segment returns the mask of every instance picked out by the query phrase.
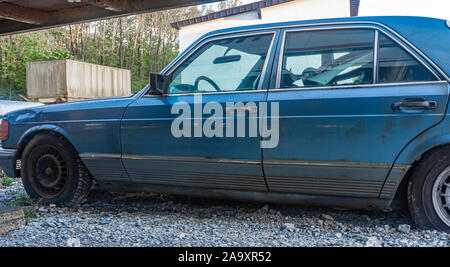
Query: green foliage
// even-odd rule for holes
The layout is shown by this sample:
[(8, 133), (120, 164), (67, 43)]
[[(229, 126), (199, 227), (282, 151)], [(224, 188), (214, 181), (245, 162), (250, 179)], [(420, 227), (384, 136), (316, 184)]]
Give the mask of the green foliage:
[(8, 195), (13, 196), (13, 200), (8, 203), (10, 206), (14, 206), (23, 207), (24, 215), (24, 217), (27, 223), (33, 218), (36, 218), (36, 206), (40, 203), (38, 202), (34, 203), (29, 197), (28, 195), (18, 190), (11, 192)]
[(26, 223), (28, 223), (32, 220), (30, 219), (36, 218), (37, 214), (36, 216), (36, 211), (34, 206), (30, 206), (28, 207), (24, 207), (24, 216)]
[(1, 53), (2, 51), (0, 66), (0, 99), (10, 98), (17, 99), (17, 94), (26, 95), (26, 62), (65, 59), (70, 58), (70, 54), (68, 50), (64, 48), (56, 46), (49, 41), (48, 36), (50, 34), (36, 33), (29, 33), (27, 34), (21, 34), (14, 36), (4, 37), (0, 39)]
[(138, 92), (146, 86), (148, 82), (147, 80), (140, 80), (142, 81), (136, 80), (132, 80), (131, 85), (131, 89), (133, 94), (134, 93)]
[(10, 201), (8, 204), (12, 206), (32, 206), (33, 204), (33, 202), (27, 194), (18, 190), (10, 193), (9, 195), (13, 196), (14, 200)]
[(169, 25), (173, 22), (203, 15), (220, 9), (229, 8), (240, 4), (240, 0), (230, 0), (215, 4), (209, 4), (136, 15), (68, 26), (36, 32), (0, 37), (0, 99), (21, 100), (18, 94), (26, 95), (26, 63), (34, 61), (70, 59), (131, 70), (132, 92), (136, 92), (142, 89), (147, 83), (149, 72), (160, 72), (178, 53), (178, 31)]
[(2, 177), (1, 184), (3, 186), (10, 186), (12, 185), (14, 180), (11, 178), (5, 175), (5, 176)]

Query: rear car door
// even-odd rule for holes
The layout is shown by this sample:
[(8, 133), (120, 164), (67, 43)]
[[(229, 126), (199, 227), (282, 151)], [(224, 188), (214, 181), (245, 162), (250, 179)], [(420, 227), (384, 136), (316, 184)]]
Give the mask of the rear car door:
[[(170, 76), (169, 91), (160, 96), (145, 95), (129, 106), (122, 121), (122, 139), (123, 163), (132, 180), (138, 182), (164, 186), (176, 186), (223, 189), (262, 191), (267, 190), (262, 171), (262, 163), (259, 137), (247, 134), (238, 137), (238, 117), (245, 122), (247, 133), (249, 122), (257, 117), (257, 113), (249, 114), (253, 107), (247, 106), (238, 107), (238, 112), (227, 107), (227, 103), (253, 103), (257, 105), (266, 98), (268, 84), (267, 67), (271, 62), (275, 48), (274, 43), (278, 35), (276, 30), (268, 30), (213, 37), (204, 40), (163, 73)], [(228, 115), (233, 119), (234, 128), (231, 137), (227, 131)], [(211, 116), (217, 119), (212, 127), (206, 126), (210, 121)], [(204, 128), (213, 128), (215, 133), (207, 132)]]
[(279, 56), (276, 77), (269, 90), (267, 102), (279, 102), (279, 145), (275, 148), (263, 150), (264, 172), (270, 191), (334, 196), (378, 198), (388, 172), (398, 177), (404, 174), (408, 166), (397, 165), (390, 169), (396, 157), (408, 142), (425, 130), (441, 121), (444, 115), (448, 98), (448, 85), (418, 56), (410, 52), (406, 45), (381, 27), (363, 24), (348, 26), (314, 27), (284, 30)]

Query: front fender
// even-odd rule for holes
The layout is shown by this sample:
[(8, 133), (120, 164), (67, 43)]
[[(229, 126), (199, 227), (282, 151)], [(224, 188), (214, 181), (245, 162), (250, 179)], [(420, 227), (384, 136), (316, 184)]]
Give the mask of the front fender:
[(19, 152), (20, 153), (26, 145), (37, 133), (46, 131), (55, 132), (65, 137), (69, 142), (73, 144), (74, 139), (73, 138), (67, 131), (60, 127), (56, 125), (48, 124), (44, 124), (42, 125), (38, 125), (30, 128), (25, 131), (19, 139), (17, 143), (17, 147)]

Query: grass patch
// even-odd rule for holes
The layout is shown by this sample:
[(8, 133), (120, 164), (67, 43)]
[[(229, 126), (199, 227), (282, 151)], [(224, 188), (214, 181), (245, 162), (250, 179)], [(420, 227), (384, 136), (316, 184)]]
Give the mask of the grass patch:
[(23, 207), (24, 213), (24, 217), (27, 224), (32, 220), (30, 219), (36, 218), (36, 211), (34, 206)]
[(14, 179), (5, 175), (5, 176), (2, 177), (1, 181), (1, 185), (4, 186), (11, 186), (13, 183)]
[(28, 195), (20, 191), (16, 190), (8, 194), (14, 197), (14, 200), (10, 201), (8, 204), (11, 206), (18, 206), (23, 207), (24, 214), (24, 218), (25, 218), (27, 224), (31, 219), (36, 218), (36, 212), (35, 207), (38, 203), (34, 203), (32, 199), (30, 199)]
[(33, 205), (33, 202), (26, 193), (21, 192), (17, 190), (10, 193), (11, 196), (14, 196), (14, 200), (9, 202), (9, 205), (14, 206), (29, 206)]

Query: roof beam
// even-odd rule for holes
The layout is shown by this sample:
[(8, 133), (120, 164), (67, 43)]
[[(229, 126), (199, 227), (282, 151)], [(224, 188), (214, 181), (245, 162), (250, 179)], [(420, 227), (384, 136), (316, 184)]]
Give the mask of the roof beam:
[(0, 2), (0, 18), (16, 21), (29, 24), (38, 25), (42, 25), (46, 23), (47, 13), (37, 10), (23, 7), (12, 4), (5, 2)]
[(127, 0), (67, 0), (70, 2), (78, 2), (85, 3), (98, 7), (108, 10), (118, 12), (124, 11), (128, 11), (129, 9), (129, 5)]
[[(10, 19), (2, 20), (2, 16), (0, 16), (0, 36), (8, 34), (24, 32), (40, 29), (44, 29), (76, 23), (82, 23), (129, 15), (181, 7), (191, 5), (202, 4), (220, 1), (223, 0), (125, 0), (127, 4), (122, 11), (113, 11), (102, 8), (98, 8), (91, 4), (85, 3), (78, 5), (72, 5), (72, 7), (56, 9), (52, 11), (44, 12), (38, 10), (26, 8), (18, 9), (20, 15), (12, 14), (17, 18), (14, 20)], [(4, 0), (0, 0), (0, 13), (8, 13), (6, 8)], [(34, 15), (24, 18), (23, 11), (30, 11)], [(86, 0), (58, 0), (76, 3), (80, 3)], [(52, 5), (45, 5), (46, 1), (42, 1), (43, 5), (48, 9)], [(111, 8), (113, 5), (114, 0), (108, 0)], [(23, 23), (25, 21), (36, 23), (36, 24)], [(42, 2), (36, 0), (35, 3), (39, 4)], [(55, 0), (50, 2), (59, 2)], [(117, 0), (121, 2), (124, 0)]]

